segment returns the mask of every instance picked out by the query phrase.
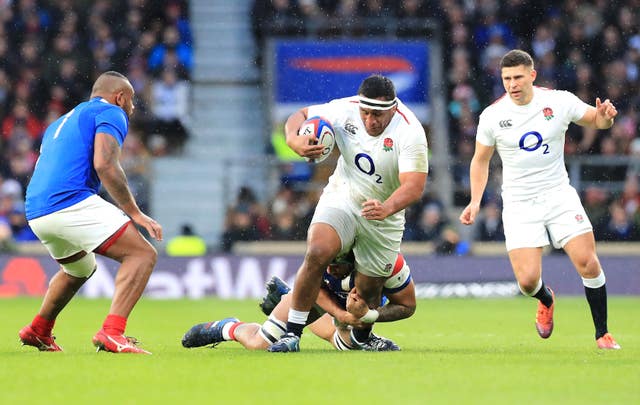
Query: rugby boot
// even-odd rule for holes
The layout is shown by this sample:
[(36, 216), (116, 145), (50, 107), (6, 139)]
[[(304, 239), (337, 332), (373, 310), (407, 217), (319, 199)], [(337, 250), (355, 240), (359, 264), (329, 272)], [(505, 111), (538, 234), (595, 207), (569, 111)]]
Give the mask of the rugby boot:
[(137, 348), (138, 341), (136, 338), (123, 335), (109, 335), (103, 330), (101, 330), (93, 337), (92, 341), (98, 352), (102, 350), (113, 353), (125, 353), (148, 354), (152, 353), (138, 347)]
[(553, 301), (550, 307), (547, 308), (543, 303), (539, 301), (537, 310), (536, 319), (536, 329), (538, 333), (541, 338), (546, 339), (551, 336), (554, 327), (553, 316), (555, 304), (555, 296), (553, 291), (551, 288), (547, 287), (552, 296)]
[(599, 349), (621, 349), (621, 346), (615, 341), (613, 337), (610, 333), (606, 333), (606, 334), (599, 338), (596, 342)]
[(277, 305), (280, 301), (282, 296), (290, 292), (291, 288), (282, 280), (278, 276), (273, 276), (270, 281), (266, 283), (267, 294), (263, 297), (262, 301), (259, 305), (262, 311), (265, 315), (269, 316), (273, 310)]
[(300, 337), (292, 333), (287, 333), (280, 339), (268, 347), (266, 351), (273, 352), (299, 352), (300, 350), (299, 345)]
[(37, 334), (29, 324), (19, 331), (19, 338), (23, 345), (27, 345), (36, 347), (40, 351), (48, 351), (55, 352), (62, 351), (61, 347), (55, 343), (55, 337), (51, 335), (47, 336)]
[(186, 332), (181, 340), (183, 347), (188, 348), (199, 347), (222, 342), (224, 340), (222, 332), (224, 326), (229, 323), (239, 322), (238, 318), (229, 317), (219, 321), (203, 323), (195, 325)]

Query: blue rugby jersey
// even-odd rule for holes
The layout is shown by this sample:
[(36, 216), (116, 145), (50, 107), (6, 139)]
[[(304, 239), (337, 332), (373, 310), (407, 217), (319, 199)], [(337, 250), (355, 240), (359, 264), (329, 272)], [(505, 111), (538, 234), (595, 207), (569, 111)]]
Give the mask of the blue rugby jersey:
[(111, 104), (98, 96), (88, 101), (82, 103), (52, 123), (46, 130), (43, 137), (39, 158), (27, 189), (25, 205), (26, 219), (31, 220), (64, 209), (98, 193), (101, 184), (93, 165), (95, 135), (100, 132), (112, 135), (121, 147), (128, 131), (129, 118), (122, 108)]

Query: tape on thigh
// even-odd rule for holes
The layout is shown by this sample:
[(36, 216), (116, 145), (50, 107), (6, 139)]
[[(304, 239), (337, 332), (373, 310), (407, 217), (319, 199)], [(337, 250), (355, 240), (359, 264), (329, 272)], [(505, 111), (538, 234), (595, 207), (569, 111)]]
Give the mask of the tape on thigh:
[(74, 277), (81, 278), (88, 278), (95, 270), (97, 265), (94, 253), (89, 253), (77, 261), (71, 263), (67, 263), (62, 265), (64, 272)]

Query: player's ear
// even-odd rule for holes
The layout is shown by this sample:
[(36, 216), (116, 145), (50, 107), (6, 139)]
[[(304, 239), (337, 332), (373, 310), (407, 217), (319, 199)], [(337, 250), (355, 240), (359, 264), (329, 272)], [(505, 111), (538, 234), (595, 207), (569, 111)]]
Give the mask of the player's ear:
[(121, 91), (117, 92), (115, 97), (115, 101), (116, 105), (122, 108), (123, 107), (125, 103), (124, 97), (124, 93), (121, 89)]

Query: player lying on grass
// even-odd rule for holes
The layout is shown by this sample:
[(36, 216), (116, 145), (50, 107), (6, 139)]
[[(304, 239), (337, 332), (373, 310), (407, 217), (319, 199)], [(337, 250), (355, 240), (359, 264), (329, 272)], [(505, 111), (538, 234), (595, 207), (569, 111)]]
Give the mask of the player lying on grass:
[[(308, 321), (309, 327), (313, 333), (332, 344), (337, 350), (395, 351), (401, 349), (392, 341), (371, 333), (366, 342), (358, 342), (353, 336), (352, 327), (364, 324), (362, 319), (370, 311), (365, 301), (355, 292), (354, 283), (353, 260), (332, 262), (323, 276), (323, 282), (316, 303), (311, 312)], [(188, 348), (205, 346), (231, 340), (235, 340), (250, 350), (263, 350), (286, 334), (286, 321), (291, 302), (290, 287), (277, 277), (273, 277), (267, 285), (268, 292), (260, 305), (262, 310), (269, 318), (261, 325), (257, 323), (244, 323), (235, 318), (226, 318), (219, 321), (197, 324), (184, 334), (181, 345)], [(378, 313), (377, 322), (387, 322), (400, 320), (412, 316), (416, 308), (415, 288), (409, 269), (402, 256), (398, 255), (393, 271), (384, 286), (382, 305), (376, 309)]]

